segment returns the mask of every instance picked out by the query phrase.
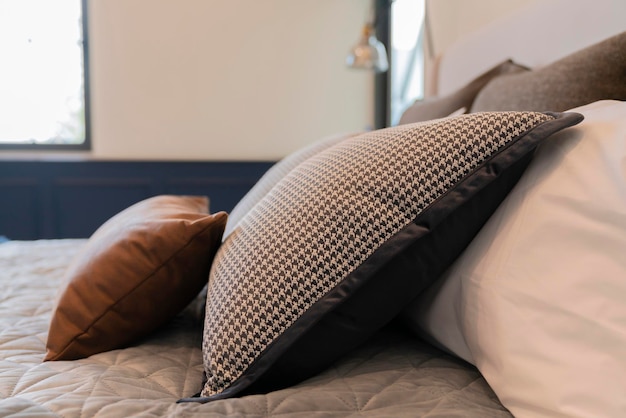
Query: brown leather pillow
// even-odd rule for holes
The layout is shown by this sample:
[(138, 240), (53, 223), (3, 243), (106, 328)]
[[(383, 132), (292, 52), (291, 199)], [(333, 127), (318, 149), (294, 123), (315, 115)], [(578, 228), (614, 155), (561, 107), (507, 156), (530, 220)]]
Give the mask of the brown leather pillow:
[(162, 195), (142, 201), (126, 209), (105, 222), (92, 236), (65, 274), (67, 284), (58, 301), (48, 332), (46, 360), (71, 360), (126, 346), (151, 332), (184, 309), (206, 284), (213, 258), (220, 244), (227, 217), (225, 212), (208, 215), (208, 199), (204, 197)]
[(478, 94), (471, 109), (472, 112), (489, 111), (527, 110), (538, 111), (563, 111), (601, 100), (626, 100), (626, 31), (571, 54), (542, 68), (519, 74), (502, 76), (489, 82)]
[(506, 74), (511, 74), (530, 71), (529, 69), (516, 63), (509, 59), (497, 65), (474, 79), (464, 86), (453, 92), (445, 96), (430, 98), (423, 100), (416, 101), (413, 105), (406, 109), (400, 119), (399, 124), (404, 124), (418, 122), (446, 117), (464, 108), (463, 113), (469, 113), (475, 99), (481, 90), (488, 82), (497, 77)]

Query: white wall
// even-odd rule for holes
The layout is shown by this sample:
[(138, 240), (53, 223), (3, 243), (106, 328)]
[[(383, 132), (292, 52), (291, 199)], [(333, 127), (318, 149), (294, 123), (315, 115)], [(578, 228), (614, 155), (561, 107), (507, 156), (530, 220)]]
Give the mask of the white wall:
[[(96, 159), (183, 160), (275, 160), (323, 136), (366, 129), (374, 125), (373, 75), (345, 68), (344, 61), (347, 51), (355, 43), (370, 12), (371, 0), (89, 0), (93, 150), (87, 156)], [(440, 53), (467, 33), (522, 6), (540, 0), (429, 0), (428, 5), (436, 53)], [(68, 159), (68, 155), (49, 153), (3, 153), (1, 158)]]
[(93, 156), (97, 159), (240, 160), (274, 160), (312, 141), (329, 134), (365, 129), (373, 124), (373, 75), (345, 68), (344, 61), (346, 53), (359, 36), (361, 26), (368, 15), (370, 2), (363, 0), (108, 0), (90, 0), (90, 32)]
[(433, 36), (433, 45), (436, 54), (442, 53), (456, 41), (471, 32), (492, 21), (512, 13), (522, 7), (540, 0), (428, 0), (427, 4), (431, 25), (431, 32)]
[(541, 0), (426, 0), (426, 5), (429, 18), (431, 39), (433, 51), (429, 51), (432, 55), (426, 55), (426, 78), (425, 83), (427, 96), (434, 96), (438, 95), (436, 74), (438, 70), (438, 58), (454, 44), (468, 34), (479, 29), (493, 21), (511, 14), (520, 9)]
[(438, 53), (446, 53), (439, 63), (438, 93), (443, 94), (452, 92), (489, 68), (508, 58), (532, 68), (540, 68), (565, 56), (623, 31), (625, 27), (626, 2), (621, 0), (429, 0), (434, 17), (433, 26)]

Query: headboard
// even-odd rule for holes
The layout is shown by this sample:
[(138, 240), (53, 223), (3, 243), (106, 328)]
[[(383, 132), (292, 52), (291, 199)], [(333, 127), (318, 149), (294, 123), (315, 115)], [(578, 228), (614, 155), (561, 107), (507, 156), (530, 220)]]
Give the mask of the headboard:
[(610, 36), (626, 30), (626, 1), (620, 0), (538, 0), (520, 9), (513, 14), (499, 19), (466, 36), (451, 46), (440, 59), (437, 80), (437, 95), (444, 95), (454, 90), (496, 64), (510, 58), (516, 62), (532, 68), (541, 67), (580, 49), (600, 41)]
[[(623, 416), (626, 409), (623, 394), (612, 390), (626, 387), (626, 363), (621, 352), (626, 344), (624, 262), (626, 220), (626, 180), (624, 173), (626, 129), (626, 0), (536, 0), (515, 13), (481, 28), (446, 50), (440, 60), (439, 95), (416, 103), (406, 110), (406, 123), (425, 121), (434, 114), (444, 119), (458, 110), (476, 112), (519, 110), (533, 111), (576, 112), (585, 117), (581, 124), (541, 144), (520, 180), (454, 265), (404, 311), (408, 324), (427, 339), (476, 365), (505, 407), (515, 416), (543, 417), (566, 416), (570, 417)], [(527, 66), (532, 70), (513, 67), (514, 62)]]

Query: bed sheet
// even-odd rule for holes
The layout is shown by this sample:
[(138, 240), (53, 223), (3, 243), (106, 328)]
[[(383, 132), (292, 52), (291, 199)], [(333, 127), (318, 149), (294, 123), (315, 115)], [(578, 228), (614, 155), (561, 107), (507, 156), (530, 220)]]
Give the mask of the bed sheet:
[(86, 241), (80, 240), (27, 241), (0, 243), (0, 416), (41, 417), (217, 417), (230, 416), (253, 417), (391, 417), (395, 416), (464, 417), (510, 417), (509, 412), (504, 408), (476, 369), (396, 329), (386, 329), (365, 345), (319, 375), (293, 387), (263, 395), (255, 395), (206, 403), (176, 403), (180, 398), (192, 396), (200, 390), (202, 377), (201, 324), (191, 307), (150, 337), (134, 346), (95, 355), (83, 360), (43, 362), (48, 325), (65, 268)]

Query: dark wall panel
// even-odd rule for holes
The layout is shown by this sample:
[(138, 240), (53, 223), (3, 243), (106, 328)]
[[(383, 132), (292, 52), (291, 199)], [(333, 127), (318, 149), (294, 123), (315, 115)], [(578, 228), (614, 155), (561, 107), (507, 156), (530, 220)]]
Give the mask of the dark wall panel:
[(145, 198), (161, 194), (184, 194), (208, 196), (210, 200), (212, 212), (223, 210), (229, 212), (240, 199), (270, 166), (273, 162), (162, 162), (104, 161), (84, 162), (32, 161), (0, 161), (0, 235), (13, 239), (64, 238), (84, 238), (89, 236), (105, 221), (123, 209)]
[(105, 178), (82, 178), (78, 179), (62, 178), (55, 181), (51, 215), (56, 216), (52, 221), (53, 230), (48, 236), (81, 237), (92, 234), (100, 225), (114, 214), (135, 203), (153, 195), (150, 178), (109, 179)]
[[(165, 185), (164, 193), (175, 194), (202, 195), (207, 195), (210, 200), (210, 208), (212, 212), (223, 210), (229, 211), (251, 187), (250, 180), (243, 178), (235, 178), (203, 177), (201, 178), (174, 178), (168, 181)], [(211, 190), (211, 194), (206, 194), (206, 190)]]
[(7, 236), (7, 237), (20, 235), (32, 237), (38, 236), (41, 231), (41, 203), (38, 187), (37, 179), (33, 178), (15, 177), (17, 178), (0, 178), (0, 236)]

